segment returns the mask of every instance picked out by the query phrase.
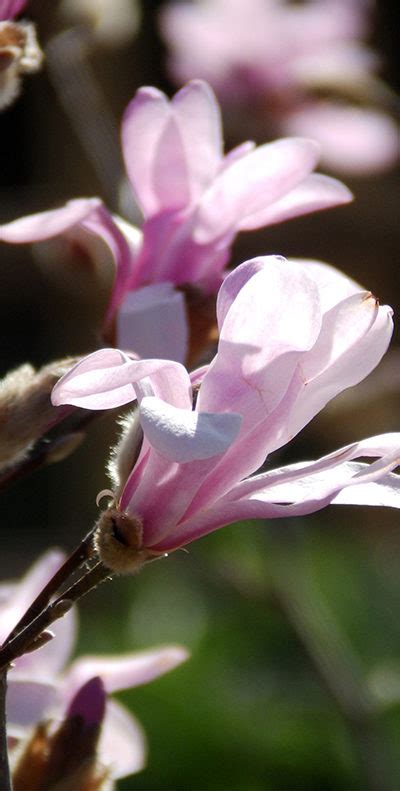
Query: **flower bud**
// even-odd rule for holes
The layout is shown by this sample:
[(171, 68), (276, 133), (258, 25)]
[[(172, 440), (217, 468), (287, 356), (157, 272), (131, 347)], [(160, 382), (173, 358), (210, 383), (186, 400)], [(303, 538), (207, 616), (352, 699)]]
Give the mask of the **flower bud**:
[(95, 547), (102, 562), (112, 571), (118, 574), (132, 574), (139, 570), (151, 556), (150, 551), (143, 547), (143, 525), (140, 517), (132, 516), (120, 511), (116, 508), (110, 507), (100, 515), (94, 537)]
[(16, 22), (8, 20), (0, 22), (0, 109), (4, 109), (12, 103), (19, 95), (21, 83), (21, 75), (38, 71), (43, 61), (43, 54), (37, 41), (35, 28), (33, 24), (26, 22)]

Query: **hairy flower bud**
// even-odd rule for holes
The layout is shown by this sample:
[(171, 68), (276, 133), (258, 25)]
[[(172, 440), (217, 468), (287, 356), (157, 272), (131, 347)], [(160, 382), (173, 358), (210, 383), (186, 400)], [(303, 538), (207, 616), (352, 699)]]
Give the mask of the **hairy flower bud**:
[(120, 511), (116, 508), (110, 507), (100, 515), (97, 525), (97, 529), (94, 538), (95, 547), (101, 560), (112, 571), (119, 574), (132, 574), (139, 570), (150, 557), (151, 555), (147, 549), (143, 547), (143, 525), (140, 517), (132, 516)]
[[(0, 470), (11, 468), (26, 458), (35, 442), (54, 424), (56, 412), (50, 401), (50, 395), (52, 388), (60, 375), (64, 373), (72, 366), (74, 359), (70, 358), (52, 363), (36, 371), (30, 364), (25, 364), (7, 374), (0, 382)], [(75, 447), (80, 437), (74, 437), (71, 441), (71, 450)], [(62, 458), (67, 454), (68, 448), (59, 449)]]
[(43, 54), (37, 41), (35, 28), (33, 24), (26, 22), (16, 22), (10, 20), (0, 22), (0, 109), (4, 109), (16, 99), (20, 91), (20, 79), (23, 74), (36, 72), (40, 69), (43, 59)]

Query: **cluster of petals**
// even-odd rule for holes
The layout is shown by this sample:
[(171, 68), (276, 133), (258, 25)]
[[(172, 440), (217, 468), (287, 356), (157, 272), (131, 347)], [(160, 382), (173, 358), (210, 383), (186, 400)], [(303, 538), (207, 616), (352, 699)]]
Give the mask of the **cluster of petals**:
[[(353, 173), (372, 172), (391, 165), (398, 159), (398, 131), (392, 119), (381, 110), (372, 107), (377, 97), (387, 95), (387, 89), (378, 83), (375, 73), (378, 63), (377, 55), (363, 43), (368, 25), (369, 4), (361, 0), (307, 0), (301, 3), (294, 3), (287, 0), (195, 0), (195, 2), (172, 2), (162, 9), (161, 29), (169, 45), (171, 70), (178, 82), (197, 77), (207, 79), (221, 98), (236, 103), (241, 100), (264, 108), (270, 122), (275, 120), (285, 134), (310, 135), (321, 143), (324, 162), (344, 172)], [(371, 106), (358, 106), (349, 99), (349, 85), (353, 96), (360, 95), (362, 105), (369, 94)], [(332, 95), (330, 99), (321, 99), (321, 90)]]
[[(52, 396), (53, 404), (71, 404), (91, 409), (114, 408), (135, 399), (144, 441), (132, 469), (115, 494), (116, 508), (143, 521), (143, 545), (155, 552), (170, 551), (224, 525), (243, 519), (288, 517), (312, 513), (331, 503), (360, 503), (400, 507), (400, 477), (391, 471), (400, 463), (400, 434), (385, 434), (348, 445), (320, 459), (256, 473), (272, 453), (287, 444), (335, 395), (362, 380), (377, 365), (388, 346), (392, 332), (392, 311), (355, 283), (329, 265), (313, 261), (289, 261), (273, 255), (247, 261), (226, 277), (217, 297), (217, 313), (220, 335), (217, 353), (211, 364), (189, 375), (182, 364), (163, 360), (133, 360), (117, 349), (102, 349), (88, 356), (58, 382)], [(373, 464), (358, 460), (364, 457), (377, 457)], [(132, 423), (132, 437), (138, 436), (137, 424)]]
[(251, 142), (244, 143), (224, 156), (219, 105), (207, 83), (195, 80), (187, 85), (170, 100), (160, 91), (151, 87), (141, 88), (127, 107), (122, 124), (122, 141), (127, 173), (144, 218), (141, 231), (117, 217), (112, 216), (98, 198), (72, 200), (61, 208), (18, 219), (0, 227), (0, 240), (12, 243), (36, 242), (61, 235), (89, 245), (90, 235), (100, 237), (110, 250), (116, 266), (116, 274), (105, 321), (117, 320), (117, 341), (123, 348), (133, 350), (142, 357), (159, 356), (183, 361), (185, 355), (187, 332), (183, 295), (173, 287), (191, 283), (210, 293), (218, 290), (235, 236), (240, 231), (249, 231), (317, 210), (348, 202), (352, 198), (349, 190), (337, 180), (313, 172), (318, 162), (319, 146), (311, 140), (300, 138), (284, 139), (257, 147)]
[[(147, 651), (113, 656), (82, 656), (67, 666), (75, 644), (77, 625), (75, 611), (71, 611), (52, 627), (55, 637), (38, 651), (26, 654), (15, 661), (8, 680), (7, 713), (7, 733), (12, 742), (20, 742), (28, 736), (33, 726), (42, 721), (52, 719), (56, 722), (61, 721), (79, 692), (91, 679), (101, 678), (107, 694), (147, 683), (177, 666), (187, 658), (187, 652), (180, 646), (166, 646)], [(114, 699), (108, 699), (98, 747), (99, 759), (116, 779), (141, 770), (145, 762), (146, 752), (145, 737), (139, 724), (128, 710)], [(4, 640), (38, 594), (64, 561), (63, 552), (52, 550), (43, 555), (20, 581), (0, 584), (0, 604), (1, 626), (0, 641)]]

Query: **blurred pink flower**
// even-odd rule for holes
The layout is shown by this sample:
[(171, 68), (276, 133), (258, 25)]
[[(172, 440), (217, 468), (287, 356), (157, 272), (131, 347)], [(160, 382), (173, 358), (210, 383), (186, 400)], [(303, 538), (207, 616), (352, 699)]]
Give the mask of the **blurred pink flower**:
[[(53, 403), (100, 409), (122, 405), (136, 398), (139, 404), (137, 412), (144, 438), (136, 462), (116, 487), (114, 494), (116, 509), (142, 525), (142, 547), (156, 553), (172, 550), (228, 523), (244, 519), (285, 517), (312, 513), (331, 503), (356, 503), (400, 507), (400, 477), (389, 472), (400, 463), (400, 433), (381, 435), (348, 445), (316, 461), (299, 463), (253, 475), (273, 452), (287, 444), (336, 394), (359, 382), (377, 366), (389, 343), (392, 332), (392, 311), (388, 306), (379, 307), (376, 298), (336, 270), (321, 262), (287, 261), (278, 257), (262, 257), (246, 262), (227, 276), (219, 292), (217, 308), (220, 338), (217, 354), (211, 364), (189, 375), (181, 364), (157, 360), (132, 360), (116, 349), (103, 349), (89, 356), (63, 377), (53, 390)], [(131, 460), (139, 435), (135, 421), (120, 446), (120, 454)], [(371, 456), (379, 459), (370, 465), (354, 459)]]
[[(147, 651), (115, 656), (82, 656), (67, 666), (76, 638), (76, 614), (74, 609), (51, 627), (56, 637), (40, 649), (18, 658), (9, 674), (7, 708), (8, 736), (18, 740), (25, 737), (33, 725), (44, 719), (54, 718), (57, 723), (63, 718), (79, 692), (91, 678), (100, 677), (108, 694), (147, 683), (177, 666), (187, 658), (187, 652), (181, 646), (166, 646)], [(112, 699), (108, 699), (99, 744), (99, 756), (104, 765), (110, 768), (115, 779), (142, 770), (146, 755), (145, 737), (139, 724), (126, 708)], [(0, 585), (0, 642), (4, 640), (36, 596), (65, 560), (62, 552), (53, 550), (46, 553), (27, 573), (20, 581)]]
[(4, 21), (13, 19), (18, 16), (28, 3), (28, 0), (0, 0), (0, 20)]
[[(364, 0), (308, 0), (302, 3), (295, 3), (284, 0), (195, 0), (195, 2), (172, 2), (162, 9), (160, 20), (162, 32), (170, 48), (170, 69), (178, 83), (194, 78), (207, 79), (228, 106), (240, 104), (245, 106), (250, 116), (256, 112), (265, 125), (275, 123), (286, 134), (308, 134), (322, 144), (322, 160), (332, 168), (349, 173), (373, 172), (392, 165), (399, 159), (398, 130), (393, 120), (381, 110), (357, 106), (359, 102), (381, 103), (386, 101), (388, 90), (374, 75), (380, 60), (362, 41), (367, 32), (370, 4)], [(337, 101), (320, 99), (321, 91), (338, 96)]]
[(173, 287), (188, 283), (195, 284), (208, 293), (216, 291), (221, 282), (236, 233), (270, 225), (303, 214), (348, 202), (352, 198), (349, 190), (337, 180), (313, 172), (318, 160), (319, 148), (313, 141), (301, 138), (285, 139), (257, 147), (251, 142), (245, 143), (224, 156), (219, 107), (211, 89), (202, 81), (194, 81), (177, 93), (171, 101), (156, 88), (141, 88), (126, 109), (122, 124), (122, 141), (127, 173), (144, 217), (144, 224), (141, 232), (124, 221), (110, 215), (98, 198), (73, 200), (62, 208), (22, 218), (0, 227), (0, 239), (13, 243), (36, 242), (64, 234), (77, 244), (90, 244), (90, 234), (103, 240), (111, 252), (116, 266), (116, 275), (105, 320), (106, 326), (116, 316), (118, 344), (143, 356), (157, 356), (182, 361), (185, 357), (187, 338), (184, 296)]

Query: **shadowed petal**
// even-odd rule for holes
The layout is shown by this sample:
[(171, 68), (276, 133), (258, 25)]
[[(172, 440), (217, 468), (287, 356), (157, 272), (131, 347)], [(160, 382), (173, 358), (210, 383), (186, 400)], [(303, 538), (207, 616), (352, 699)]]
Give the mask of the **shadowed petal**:
[(184, 295), (176, 290), (171, 283), (160, 283), (142, 288), (135, 292), (129, 292), (122, 303), (117, 318), (117, 331), (119, 344), (126, 349), (131, 349), (142, 358), (155, 357), (183, 362), (186, 355), (188, 339), (188, 331)]
[(141, 403), (140, 410), (140, 420), (144, 433), (151, 445), (163, 455), (172, 460), (181, 463), (185, 463), (196, 460), (207, 459), (224, 452), (234, 442), (240, 427), (241, 419), (240, 415), (226, 412), (217, 414), (178, 409), (165, 402), (153, 397), (144, 397)]
[(0, 239), (10, 243), (28, 243), (46, 240), (63, 233), (84, 220), (101, 205), (101, 201), (97, 198), (71, 200), (61, 208), (30, 215), (0, 226)]
[(114, 701), (108, 700), (106, 704), (106, 712), (99, 741), (98, 752), (101, 761), (106, 767), (110, 767), (112, 776), (117, 779), (133, 773), (139, 772), (144, 767), (146, 760), (146, 744), (144, 732), (138, 722), (126, 708)]

